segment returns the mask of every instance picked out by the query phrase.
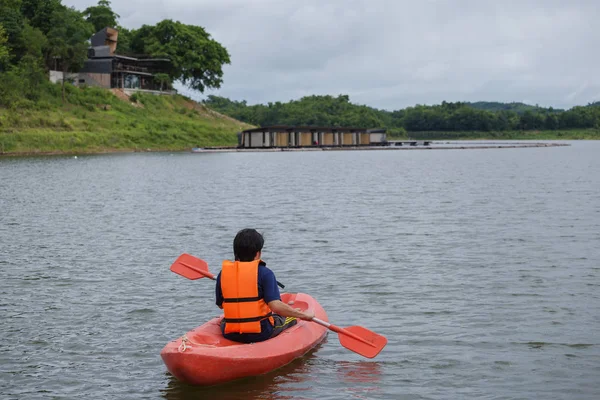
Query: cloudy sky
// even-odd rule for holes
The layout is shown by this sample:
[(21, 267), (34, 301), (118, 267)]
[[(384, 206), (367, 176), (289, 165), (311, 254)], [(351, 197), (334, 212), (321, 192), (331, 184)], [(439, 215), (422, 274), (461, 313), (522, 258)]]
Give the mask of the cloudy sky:
[[(129, 28), (155, 23), (167, 18), (202, 26), (229, 51), (232, 63), (224, 68), (224, 84), (220, 89), (206, 92), (238, 100), (246, 100), (251, 104), (290, 100), (313, 94), (349, 94), (352, 102), (390, 110), (398, 109), (417, 104), (435, 104), (444, 101), (515, 101), (564, 108), (600, 100), (600, 0), (588, 0), (276, 0), (112, 0), (113, 9), (121, 16), (120, 23)], [(63, 4), (82, 9), (98, 2), (94, 0), (63, 0)]]

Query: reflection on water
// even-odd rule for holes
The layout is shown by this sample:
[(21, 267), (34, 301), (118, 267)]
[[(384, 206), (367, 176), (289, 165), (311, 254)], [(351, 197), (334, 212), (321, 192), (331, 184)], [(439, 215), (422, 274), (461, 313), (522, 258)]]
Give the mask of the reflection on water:
[[(309, 381), (311, 376), (317, 373), (318, 366), (316, 362), (317, 358), (315, 354), (323, 344), (323, 342), (304, 356), (277, 370), (260, 376), (246, 378), (225, 384), (208, 387), (199, 387), (182, 383), (168, 373), (168, 385), (162, 392), (164, 398), (170, 400), (183, 400), (209, 398), (224, 400), (245, 398), (243, 400), (291, 399), (302, 399), (302, 392), (310, 389)], [(286, 395), (280, 393), (285, 391)]]
[(336, 362), (337, 370), (337, 376), (339, 381), (347, 385), (346, 389), (352, 398), (367, 399), (376, 394), (381, 394), (381, 387), (380, 385), (382, 372), (381, 371), (381, 363), (374, 361), (360, 361), (356, 362), (342, 361)]
[(373, 361), (359, 361), (357, 362), (341, 361), (336, 363), (339, 380), (350, 383), (379, 383), (381, 376), (381, 367), (379, 362)]
[(170, 400), (185, 400), (209, 398), (216, 399), (231, 400), (243, 398), (247, 400), (288, 399), (314, 399), (313, 380), (316, 375), (323, 375), (325, 371), (331, 371), (331, 379), (345, 387), (344, 392), (354, 398), (366, 398), (381, 391), (382, 363), (375, 361), (337, 361), (319, 358), (318, 352), (326, 345), (326, 340), (305, 356), (277, 370), (261, 376), (245, 378), (234, 382), (208, 387), (194, 386), (182, 383), (170, 374), (165, 374), (168, 378), (167, 386), (162, 392), (164, 398)]

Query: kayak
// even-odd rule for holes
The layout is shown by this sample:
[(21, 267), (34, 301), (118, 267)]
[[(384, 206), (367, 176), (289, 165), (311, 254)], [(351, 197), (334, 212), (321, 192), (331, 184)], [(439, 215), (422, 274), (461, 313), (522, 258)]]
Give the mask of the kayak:
[[(219, 384), (246, 377), (264, 374), (284, 366), (307, 353), (324, 339), (327, 333), (327, 328), (314, 322), (299, 320), (295, 326), (287, 329), (274, 338), (259, 343), (245, 344), (228, 340), (223, 337), (220, 329), (221, 315), (190, 331), (180, 338), (170, 342), (161, 350), (161, 356), (169, 372), (179, 380), (186, 383), (205, 386)], [(303, 311), (309, 310), (314, 312), (317, 318), (328, 322), (328, 317), (319, 303), (311, 296), (301, 293), (293, 294), (285, 293), (281, 296), (283, 301)]]

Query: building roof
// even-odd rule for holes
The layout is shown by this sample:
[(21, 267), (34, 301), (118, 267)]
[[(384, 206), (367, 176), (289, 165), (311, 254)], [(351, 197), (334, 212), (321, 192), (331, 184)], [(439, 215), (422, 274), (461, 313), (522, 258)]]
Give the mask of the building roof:
[(137, 61), (139, 60), (133, 57), (126, 56), (117, 54), (114, 54), (114, 58), (128, 60), (133, 61)]
[(351, 132), (363, 133), (380, 131), (385, 134), (386, 130), (373, 130), (375, 129), (368, 130), (364, 128), (348, 127), (333, 127), (311, 126), (295, 126), (277, 125), (272, 126), (268, 126), (244, 130), (243, 133), (262, 132), (328, 132), (326, 133), (335, 132), (346, 132), (353, 133)]
[(149, 67), (165, 67), (165, 64), (170, 64), (171, 60), (167, 58), (153, 58), (148, 55), (137, 55), (134, 57), (121, 55), (116, 53), (117, 46), (118, 30), (108, 27), (106, 27), (94, 34), (91, 39), (91, 46), (88, 50), (88, 59), (114, 58), (122, 60), (134, 61), (139, 65), (143, 65)]
[(118, 32), (115, 28), (105, 27), (93, 35), (90, 40), (91, 42), (91, 47), (96, 47), (107, 46), (111, 55), (116, 51), (117, 44), (118, 38)]

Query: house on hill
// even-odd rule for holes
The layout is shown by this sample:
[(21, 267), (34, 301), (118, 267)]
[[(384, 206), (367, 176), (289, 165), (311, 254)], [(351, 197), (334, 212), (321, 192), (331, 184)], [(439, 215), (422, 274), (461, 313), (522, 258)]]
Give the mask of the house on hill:
[[(85, 85), (111, 89), (122, 89), (126, 91), (150, 91), (160, 94), (171, 94), (176, 93), (170, 84), (162, 84), (156, 78), (156, 74), (167, 73), (171, 66), (171, 60), (164, 58), (152, 58), (148, 56), (129, 57), (117, 54), (118, 36), (118, 30), (107, 27), (92, 36), (91, 41), (91, 46), (88, 50), (88, 57), (79, 73), (70, 75), (68, 79), (73, 81), (74, 85)], [(62, 79), (62, 73), (52, 70), (50, 76), (52, 81), (58, 81)]]

